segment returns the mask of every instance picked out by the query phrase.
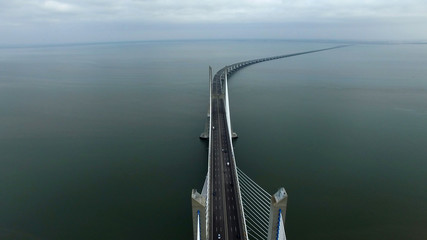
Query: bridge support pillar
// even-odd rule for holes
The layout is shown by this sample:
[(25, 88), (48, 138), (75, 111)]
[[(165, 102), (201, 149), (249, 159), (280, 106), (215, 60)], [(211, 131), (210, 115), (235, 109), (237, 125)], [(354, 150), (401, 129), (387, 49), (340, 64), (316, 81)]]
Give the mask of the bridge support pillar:
[[(201, 134), (200, 137), (200, 139), (206, 140), (209, 139), (209, 128), (210, 116), (208, 112), (207, 117), (204, 130)], [(237, 139), (238, 137), (237, 133), (233, 132), (232, 133), (232, 137), (233, 139)]]
[(200, 138), (201, 139), (209, 139), (209, 129), (210, 117), (210, 113), (208, 112), (206, 121), (204, 131), (201, 133)]
[(196, 240), (205, 240), (207, 239), (206, 234), (207, 234), (206, 227), (206, 200), (205, 196), (204, 196), (199, 193), (198, 193), (196, 189), (193, 189), (192, 192), (191, 196), (192, 200), (192, 207), (193, 229), (193, 239)]
[(288, 195), (287, 194), (284, 188), (280, 188), (271, 198), (270, 209), (269, 225), (268, 234), (268, 240), (286, 240), (286, 236), (284, 227)]

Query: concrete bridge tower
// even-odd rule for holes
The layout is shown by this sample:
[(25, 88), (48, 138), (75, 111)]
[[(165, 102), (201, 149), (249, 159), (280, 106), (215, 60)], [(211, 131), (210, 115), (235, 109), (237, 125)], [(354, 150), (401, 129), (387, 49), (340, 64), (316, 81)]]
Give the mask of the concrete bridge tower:
[(286, 240), (286, 236), (284, 226), (288, 196), (284, 188), (281, 188), (271, 197), (270, 210), (269, 226), (268, 233), (268, 240)]

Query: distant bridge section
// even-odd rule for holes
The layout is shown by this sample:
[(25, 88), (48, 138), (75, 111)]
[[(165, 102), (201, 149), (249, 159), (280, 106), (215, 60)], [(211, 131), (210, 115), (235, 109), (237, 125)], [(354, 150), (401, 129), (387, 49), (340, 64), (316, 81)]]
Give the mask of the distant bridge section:
[[(238, 71), (242, 69), (251, 65), (268, 61), (284, 58), (307, 54), (324, 51), (340, 48), (348, 46), (349, 45), (343, 45), (327, 48), (302, 52), (290, 54), (281, 55), (270, 57), (255, 59), (236, 63), (226, 66), (221, 69), (215, 74), (215, 78), (219, 77), (221, 81), (221, 90), (224, 84), (225, 74), (227, 71), (227, 76), (229, 77)], [(209, 124), (210, 112), (208, 112), (204, 131), (201, 133), (200, 138), (203, 139), (209, 139)], [(233, 139), (239, 137), (235, 132), (231, 131), (232, 137)], [(209, 66), (210, 71), (209, 75), (209, 79), (213, 79), (212, 78), (212, 70)], [(212, 85), (211, 80), (210, 81), (210, 86)]]

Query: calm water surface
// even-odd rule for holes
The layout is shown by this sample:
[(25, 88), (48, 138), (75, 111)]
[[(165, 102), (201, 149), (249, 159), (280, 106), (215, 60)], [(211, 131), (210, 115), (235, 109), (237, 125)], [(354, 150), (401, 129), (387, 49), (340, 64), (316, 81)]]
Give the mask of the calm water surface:
[[(192, 188), (201, 189), (207, 169), (207, 145), (197, 138), (203, 129), (208, 103), (208, 65), (217, 70), (224, 65), (249, 59), (329, 47), (335, 44), (274, 41), (184, 41), (180, 42), (150, 42), (28, 48), (0, 48), (0, 239), (192, 239), (190, 194)], [(239, 167), (272, 194), (283, 185), (289, 194), (286, 228), (288, 239), (427, 239), (427, 45), (354, 45), (350, 47), (257, 64), (236, 73), (229, 81), (232, 125), (240, 137), (234, 144)]]

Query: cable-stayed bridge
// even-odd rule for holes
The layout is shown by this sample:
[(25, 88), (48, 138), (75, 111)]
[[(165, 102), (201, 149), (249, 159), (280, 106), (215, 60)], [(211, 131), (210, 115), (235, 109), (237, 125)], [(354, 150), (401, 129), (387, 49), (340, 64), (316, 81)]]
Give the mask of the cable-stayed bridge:
[(228, 92), (228, 78), (237, 71), (253, 64), (283, 58), (334, 49), (342, 46), (335, 47), (290, 54), (252, 60), (232, 64), (221, 69), (212, 78), (212, 68), (209, 66), (209, 77), (210, 99), (205, 129), (200, 138), (209, 140), (208, 157), (208, 171), (201, 194), (196, 189), (192, 189), (192, 208), (194, 240), (233, 239), (285, 240), (286, 236), (284, 227), (287, 201), (287, 194), (284, 188), (280, 188), (275, 194), (271, 195), (252, 180), (237, 167), (233, 147), (232, 139), (237, 138), (237, 134), (232, 131), (231, 125)]

